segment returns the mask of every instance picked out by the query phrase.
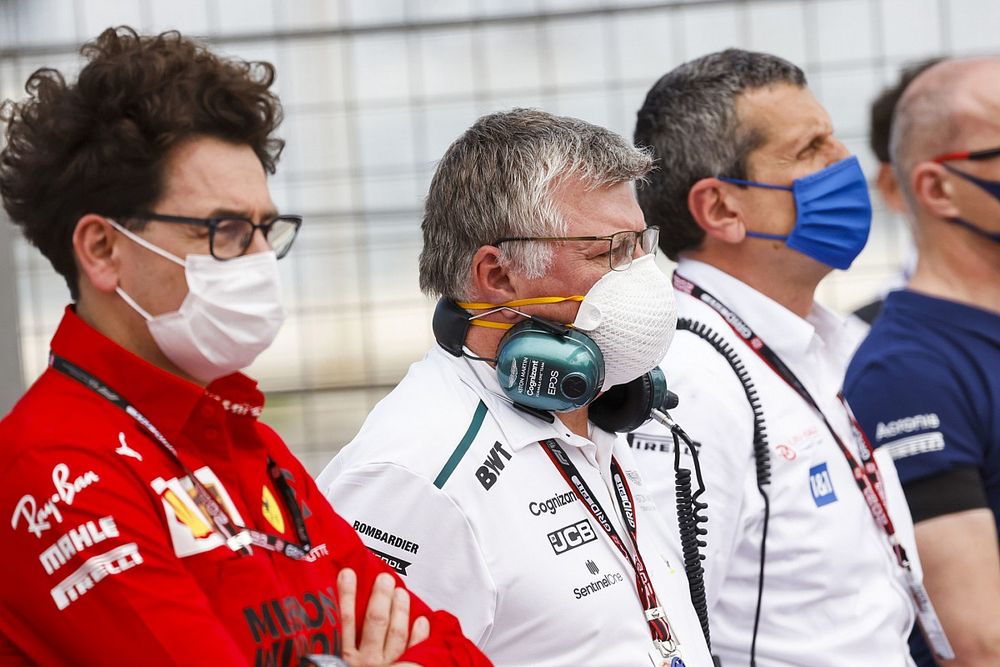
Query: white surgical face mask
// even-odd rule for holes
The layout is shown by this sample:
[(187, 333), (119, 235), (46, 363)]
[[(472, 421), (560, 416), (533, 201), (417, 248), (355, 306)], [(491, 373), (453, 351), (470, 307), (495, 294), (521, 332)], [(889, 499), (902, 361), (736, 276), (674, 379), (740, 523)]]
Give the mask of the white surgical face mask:
[(119, 287), (115, 291), (145, 319), (153, 339), (165, 356), (179, 368), (197, 380), (205, 383), (245, 368), (272, 343), (286, 316), (281, 303), (280, 286), (276, 254), (271, 251), (250, 254), (222, 262), (209, 255), (188, 254), (183, 260), (158, 247), (114, 222), (110, 221), (117, 230), (130, 239), (157, 254), (184, 267), (188, 293), (177, 311), (152, 316)]
[(584, 296), (573, 325), (593, 339), (603, 354), (605, 366), (605, 378), (602, 390), (632, 381), (658, 366), (665, 356), (675, 332), (677, 317), (673, 290), (669, 279), (656, 265), (652, 253), (634, 260), (628, 270), (607, 272)]

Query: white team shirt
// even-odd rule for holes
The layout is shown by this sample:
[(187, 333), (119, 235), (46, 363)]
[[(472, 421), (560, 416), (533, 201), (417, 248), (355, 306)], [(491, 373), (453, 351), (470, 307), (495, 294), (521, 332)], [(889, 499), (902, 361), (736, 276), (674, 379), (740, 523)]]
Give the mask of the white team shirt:
[(501, 396), (495, 370), (483, 362), (453, 357), (436, 346), (368, 416), (359, 434), (332, 461), (316, 480), (337, 512), (356, 527), (364, 543), (400, 571), (408, 586), (432, 607), (444, 609), (458, 616), (464, 632), (498, 665), (541, 665), (650, 666), (653, 644), (636, 587), (633, 568), (581, 504), (538, 442), (554, 437), (574, 463), (625, 542), (630, 542), (612, 492), (610, 469), (612, 453), (622, 467), (635, 500), (638, 543), (654, 587), (688, 666), (712, 665), (691, 599), (682, 560), (636, 467), (625, 439), (591, 426), (591, 439), (574, 435), (557, 419), (553, 425), (516, 409)]
[[(771, 458), (770, 519), (766, 545), (765, 583), (755, 659), (761, 667), (869, 665), (881, 667), (912, 665), (906, 641), (915, 617), (901, 573), (883, 530), (876, 525), (843, 454), (814, 410), (740, 339), (714, 309), (691, 296), (677, 291), (679, 317), (700, 321), (722, 336), (740, 358), (759, 394)], [(741, 383), (723, 356), (694, 333), (679, 330), (662, 365), (670, 388), (681, 400), (671, 414), (697, 445), (706, 488), (708, 528), (705, 568), (713, 651), (727, 667), (748, 666), (757, 596), (764, 503), (759, 493), (752, 451), (753, 414)], [(864, 333), (817, 304), (805, 320), (729, 275), (705, 263), (683, 259), (676, 270), (732, 309), (799, 377), (852, 453), (856, 451), (848, 415), (837, 397), (848, 361)], [(673, 441), (664, 427), (650, 421), (628, 437), (641, 472), (660, 507), (668, 510), (667, 522), (675, 521), (672, 499)], [(890, 515), (916, 572), (920, 576), (911, 518), (891, 458), (876, 450)], [(682, 449), (682, 461), (690, 468), (690, 458)]]

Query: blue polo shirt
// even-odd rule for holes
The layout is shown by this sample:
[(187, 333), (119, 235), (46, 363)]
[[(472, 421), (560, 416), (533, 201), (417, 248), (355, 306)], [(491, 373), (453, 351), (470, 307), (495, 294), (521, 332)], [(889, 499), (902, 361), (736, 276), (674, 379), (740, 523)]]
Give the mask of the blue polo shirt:
[[(976, 496), (992, 509), (995, 519), (1000, 518), (1000, 315), (975, 307), (906, 290), (889, 293), (883, 311), (848, 367), (843, 392), (873, 445), (889, 449), (909, 499), (915, 522), (970, 507)], [(910, 492), (918, 482), (961, 470), (977, 471), (983, 487), (972, 494), (961, 491), (962, 498), (920, 508)], [(918, 632), (911, 642), (918, 665), (934, 665)]]

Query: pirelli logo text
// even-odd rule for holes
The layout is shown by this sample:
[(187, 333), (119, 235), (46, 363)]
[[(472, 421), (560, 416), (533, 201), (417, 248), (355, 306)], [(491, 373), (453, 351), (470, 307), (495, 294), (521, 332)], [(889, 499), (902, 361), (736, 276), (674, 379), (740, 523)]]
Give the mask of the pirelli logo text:
[(72, 603), (91, 590), (106, 577), (119, 574), (143, 563), (143, 559), (140, 554), (136, 543), (128, 543), (105, 553), (88, 559), (76, 570), (50, 591), (53, 600), (60, 611), (64, 610)]
[(560, 529), (552, 532), (547, 535), (548, 540), (556, 555), (558, 555), (597, 539), (597, 537), (588, 519), (584, 519), (580, 521)]

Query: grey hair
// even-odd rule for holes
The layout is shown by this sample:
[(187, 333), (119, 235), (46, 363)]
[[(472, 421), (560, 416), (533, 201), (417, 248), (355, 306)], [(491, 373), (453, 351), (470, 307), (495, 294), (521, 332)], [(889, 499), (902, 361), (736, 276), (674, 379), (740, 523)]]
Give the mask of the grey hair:
[[(565, 236), (567, 225), (552, 195), (557, 186), (568, 177), (579, 178), (590, 190), (640, 179), (650, 171), (653, 162), (648, 152), (636, 148), (618, 134), (575, 118), (558, 116), (534, 109), (517, 109), (483, 116), (448, 148), (436, 170), (428, 192), (422, 224), (423, 246), (419, 261), (420, 288), (426, 293), (460, 300), (469, 299), (472, 261), (478, 249), (507, 236)], [(550, 243), (507, 243), (500, 245), (502, 265), (533, 279), (546, 275), (553, 255)]]
[(737, 98), (745, 92), (778, 84), (788, 84), (804, 88), (807, 78), (800, 68), (780, 57), (737, 49), (729, 49), (704, 56), (679, 66), (660, 78), (649, 91), (643, 105), (638, 112), (634, 138), (636, 145), (651, 147), (661, 167), (648, 181), (637, 186), (637, 196), (648, 224), (660, 226), (660, 247), (673, 260), (683, 251), (700, 245), (704, 235), (688, 209), (688, 195), (691, 187), (702, 178), (722, 175), (742, 179), (747, 179), (747, 157), (766, 140), (760, 129), (742, 124), (736, 109)]

